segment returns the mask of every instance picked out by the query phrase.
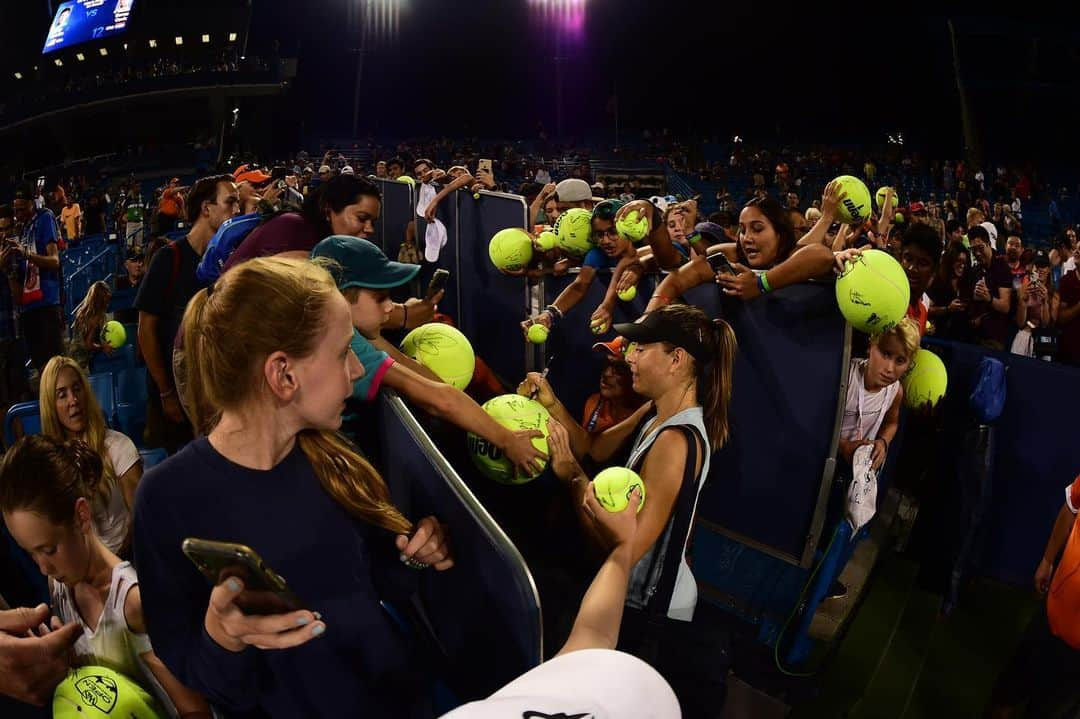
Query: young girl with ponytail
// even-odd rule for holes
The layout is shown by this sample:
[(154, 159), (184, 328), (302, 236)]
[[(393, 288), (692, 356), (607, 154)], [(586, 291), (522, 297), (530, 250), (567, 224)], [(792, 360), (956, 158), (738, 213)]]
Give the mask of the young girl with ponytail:
[[(426, 679), (417, 667), (413, 650), (380, 605), (380, 601), (410, 596), (421, 570), (452, 567), (443, 528), (430, 516), (413, 525), (392, 503), (386, 484), (366, 460), (336, 433), (344, 405), (363, 369), (351, 349), (353, 330), (348, 304), (325, 269), (300, 259), (260, 258), (237, 265), (191, 299), (181, 329), (188, 360), (187, 407), (193, 408), (195, 425), (210, 431), (146, 474), (135, 504), (135, 557), (141, 572), (149, 626), (160, 656), (179, 677), (229, 712), (260, 710), (274, 717), (333, 716), (345, 712), (372, 717), (429, 716)], [(211, 587), (180, 550), (187, 537), (245, 544), (255, 550), (305, 605), (303, 610), (268, 616), (245, 615), (237, 605), (244, 585), (235, 576)]]

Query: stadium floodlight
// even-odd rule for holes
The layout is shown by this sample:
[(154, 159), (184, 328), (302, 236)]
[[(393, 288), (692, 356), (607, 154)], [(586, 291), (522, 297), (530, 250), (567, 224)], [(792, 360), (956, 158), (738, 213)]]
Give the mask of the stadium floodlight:
[(16, 71), (14, 74), (15, 79), (20, 80), (24, 77), (23, 76), (21, 72)]
[(231, 42), (236, 42), (237, 40), (238, 35), (234, 32), (230, 32), (228, 35), (228, 41)]
[(156, 39), (150, 39), (149, 42), (149, 47), (151, 48), (155, 48), (157, 47), (157, 43)]
[(76, 56), (77, 60), (81, 62), (85, 61), (85, 55), (80, 52), (76, 54)]
[[(108, 56), (108, 52), (107, 48), (103, 47), (102, 47), (100, 48), (99, 49), (99, 54), (103, 57), (104, 57)], [(126, 43), (125, 45), (125, 50), (126, 48)]]
[(208, 34), (203, 34), (201, 37), (202, 43), (206, 44), (210, 43), (210, 35)]
[(176, 36), (174, 39), (176, 47), (177, 46), (182, 46), (184, 41), (184, 40), (182, 36)]
[(59, 58), (55, 58), (54, 62), (57, 67), (63, 67), (63, 61)]

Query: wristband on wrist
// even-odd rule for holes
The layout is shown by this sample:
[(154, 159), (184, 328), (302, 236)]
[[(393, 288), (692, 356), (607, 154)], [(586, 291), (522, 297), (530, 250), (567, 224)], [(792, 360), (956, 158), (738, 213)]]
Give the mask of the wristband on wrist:
[(545, 309), (545, 311), (549, 312), (552, 316), (554, 320), (559, 320), (563, 319), (563, 313), (557, 306), (553, 304), (549, 304)]
[(658, 292), (656, 292), (650, 297), (653, 299), (657, 299), (661, 301), (663, 305), (667, 305), (671, 303), (672, 299)]
[(408, 311), (406, 303), (402, 303), (401, 306), (403, 310), (403, 320), (402, 329), (407, 329), (407, 323)]
[(761, 294), (767, 294), (771, 292), (772, 288), (769, 284), (767, 278), (767, 273), (763, 272), (757, 276), (757, 283)]
[(688, 236), (687, 239), (689, 243), (694, 244), (698, 243), (702, 240), (702, 236), (700, 232), (695, 231)]

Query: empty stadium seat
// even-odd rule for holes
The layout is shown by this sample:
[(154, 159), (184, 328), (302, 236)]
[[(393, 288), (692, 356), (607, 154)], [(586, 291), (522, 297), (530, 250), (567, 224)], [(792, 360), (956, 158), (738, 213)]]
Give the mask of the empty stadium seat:
[(144, 471), (165, 460), (168, 456), (166, 451), (163, 448), (149, 449), (139, 449), (140, 456), (142, 460)]
[(115, 388), (117, 403), (128, 403), (145, 405), (147, 399), (146, 370), (141, 367), (122, 368), (116, 375)]
[(39, 405), (37, 401), (30, 401), (15, 404), (8, 409), (4, 422), (4, 437), (6, 446), (10, 447), (17, 439), (15, 431), (17, 421), (21, 426), (21, 436), (41, 433), (41, 423)]
[(137, 444), (141, 443), (146, 420), (146, 405), (145, 400), (141, 402), (117, 402), (115, 409), (115, 420), (114, 425), (116, 429), (130, 438)]
[(100, 353), (95, 354), (90, 361), (91, 372), (95, 374), (105, 372), (118, 372), (128, 368), (134, 368), (136, 364), (136, 353), (134, 343), (130, 341), (110, 356)]
[(91, 390), (94, 394), (99, 404), (106, 419), (107, 423), (112, 424), (116, 400), (115, 396), (114, 381), (114, 376), (112, 372), (93, 373), (88, 378)]

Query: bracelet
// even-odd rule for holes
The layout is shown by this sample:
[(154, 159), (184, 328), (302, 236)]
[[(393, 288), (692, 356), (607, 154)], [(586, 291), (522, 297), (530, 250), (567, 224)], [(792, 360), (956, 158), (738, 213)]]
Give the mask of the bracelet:
[(159, 394), (159, 398), (163, 400), (177, 393), (174, 387), (167, 392)]
[(407, 323), (408, 313), (407, 306), (404, 302), (399, 306), (401, 306), (403, 310), (403, 322), (402, 329), (407, 329)]
[(764, 295), (769, 293), (772, 290), (765, 278), (765, 273), (757, 275), (756, 280), (757, 286), (759, 290), (760, 294)]
[(690, 244), (695, 244), (701, 241), (702, 237), (700, 232), (694, 232), (686, 238)]
[(671, 303), (672, 299), (658, 292), (655, 292), (651, 297), (651, 299), (658, 299), (662, 301), (663, 305), (667, 305)]
[(553, 316), (553, 319), (562, 320), (564, 315), (562, 311), (554, 304), (549, 304), (544, 310), (548, 312)]

